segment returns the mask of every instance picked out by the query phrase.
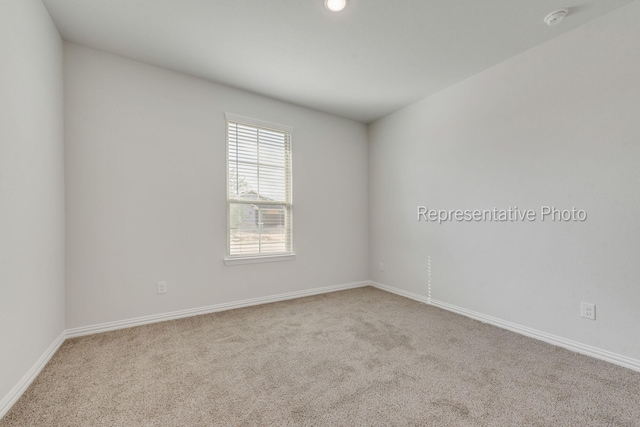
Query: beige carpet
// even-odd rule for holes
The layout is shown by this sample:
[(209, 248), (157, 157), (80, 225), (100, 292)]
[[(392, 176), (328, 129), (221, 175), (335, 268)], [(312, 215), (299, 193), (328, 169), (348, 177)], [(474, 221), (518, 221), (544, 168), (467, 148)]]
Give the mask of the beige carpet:
[(115, 426), (302, 425), (549, 426), (640, 426), (640, 373), (593, 359), (423, 304), (371, 288), (359, 289), (178, 320), (74, 339), (67, 341), (9, 413), (0, 422), (0, 426)]

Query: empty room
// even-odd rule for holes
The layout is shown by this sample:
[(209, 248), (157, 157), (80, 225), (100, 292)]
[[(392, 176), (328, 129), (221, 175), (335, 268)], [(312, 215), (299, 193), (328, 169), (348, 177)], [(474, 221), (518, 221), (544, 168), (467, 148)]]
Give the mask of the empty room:
[(640, 426), (640, 0), (437, 1), (433, 0), (0, 0), (0, 426)]

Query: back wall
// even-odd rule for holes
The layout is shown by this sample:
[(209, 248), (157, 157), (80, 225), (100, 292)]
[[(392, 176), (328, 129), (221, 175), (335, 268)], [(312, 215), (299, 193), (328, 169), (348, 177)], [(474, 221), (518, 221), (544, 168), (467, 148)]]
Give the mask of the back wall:
[[(77, 45), (65, 43), (65, 143), (67, 238), (67, 329), (283, 293), (367, 280), (368, 273), (367, 196), (368, 191), (367, 130), (366, 125), (213, 83)], [(231, 113), (293, 127), (293, 169), (294, 245), (297, 258), (293, 261), (227, 266), (222, 263), (226, 252), (226, 169), (225, 112)], [(168, 281), (168, 294), (157, 295), (156, 284), (160, 281)]]

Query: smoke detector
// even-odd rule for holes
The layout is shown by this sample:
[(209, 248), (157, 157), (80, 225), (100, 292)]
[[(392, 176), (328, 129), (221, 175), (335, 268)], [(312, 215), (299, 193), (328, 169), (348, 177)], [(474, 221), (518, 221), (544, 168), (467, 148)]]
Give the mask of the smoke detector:
[(552, 26), (557, 24), (562, 21), (564, 17), (569, 13), (568, 9), (564, 8), (563, 9), (559, 9), (555, 10), (550, 13), (544, 18), (544, 22), (549, 26)]

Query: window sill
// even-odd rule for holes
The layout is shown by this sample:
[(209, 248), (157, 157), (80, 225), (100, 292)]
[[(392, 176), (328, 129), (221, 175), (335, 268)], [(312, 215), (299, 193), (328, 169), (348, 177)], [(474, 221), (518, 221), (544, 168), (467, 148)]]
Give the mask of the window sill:
[(253, 256), (225, 257), (224, 260), (225, 265), (237, 265), (259, 263), (271, 262), (290, 261), (295, 260), (297, 254), (293, 253), (288, 253), (286, 254), (273, 255)]

